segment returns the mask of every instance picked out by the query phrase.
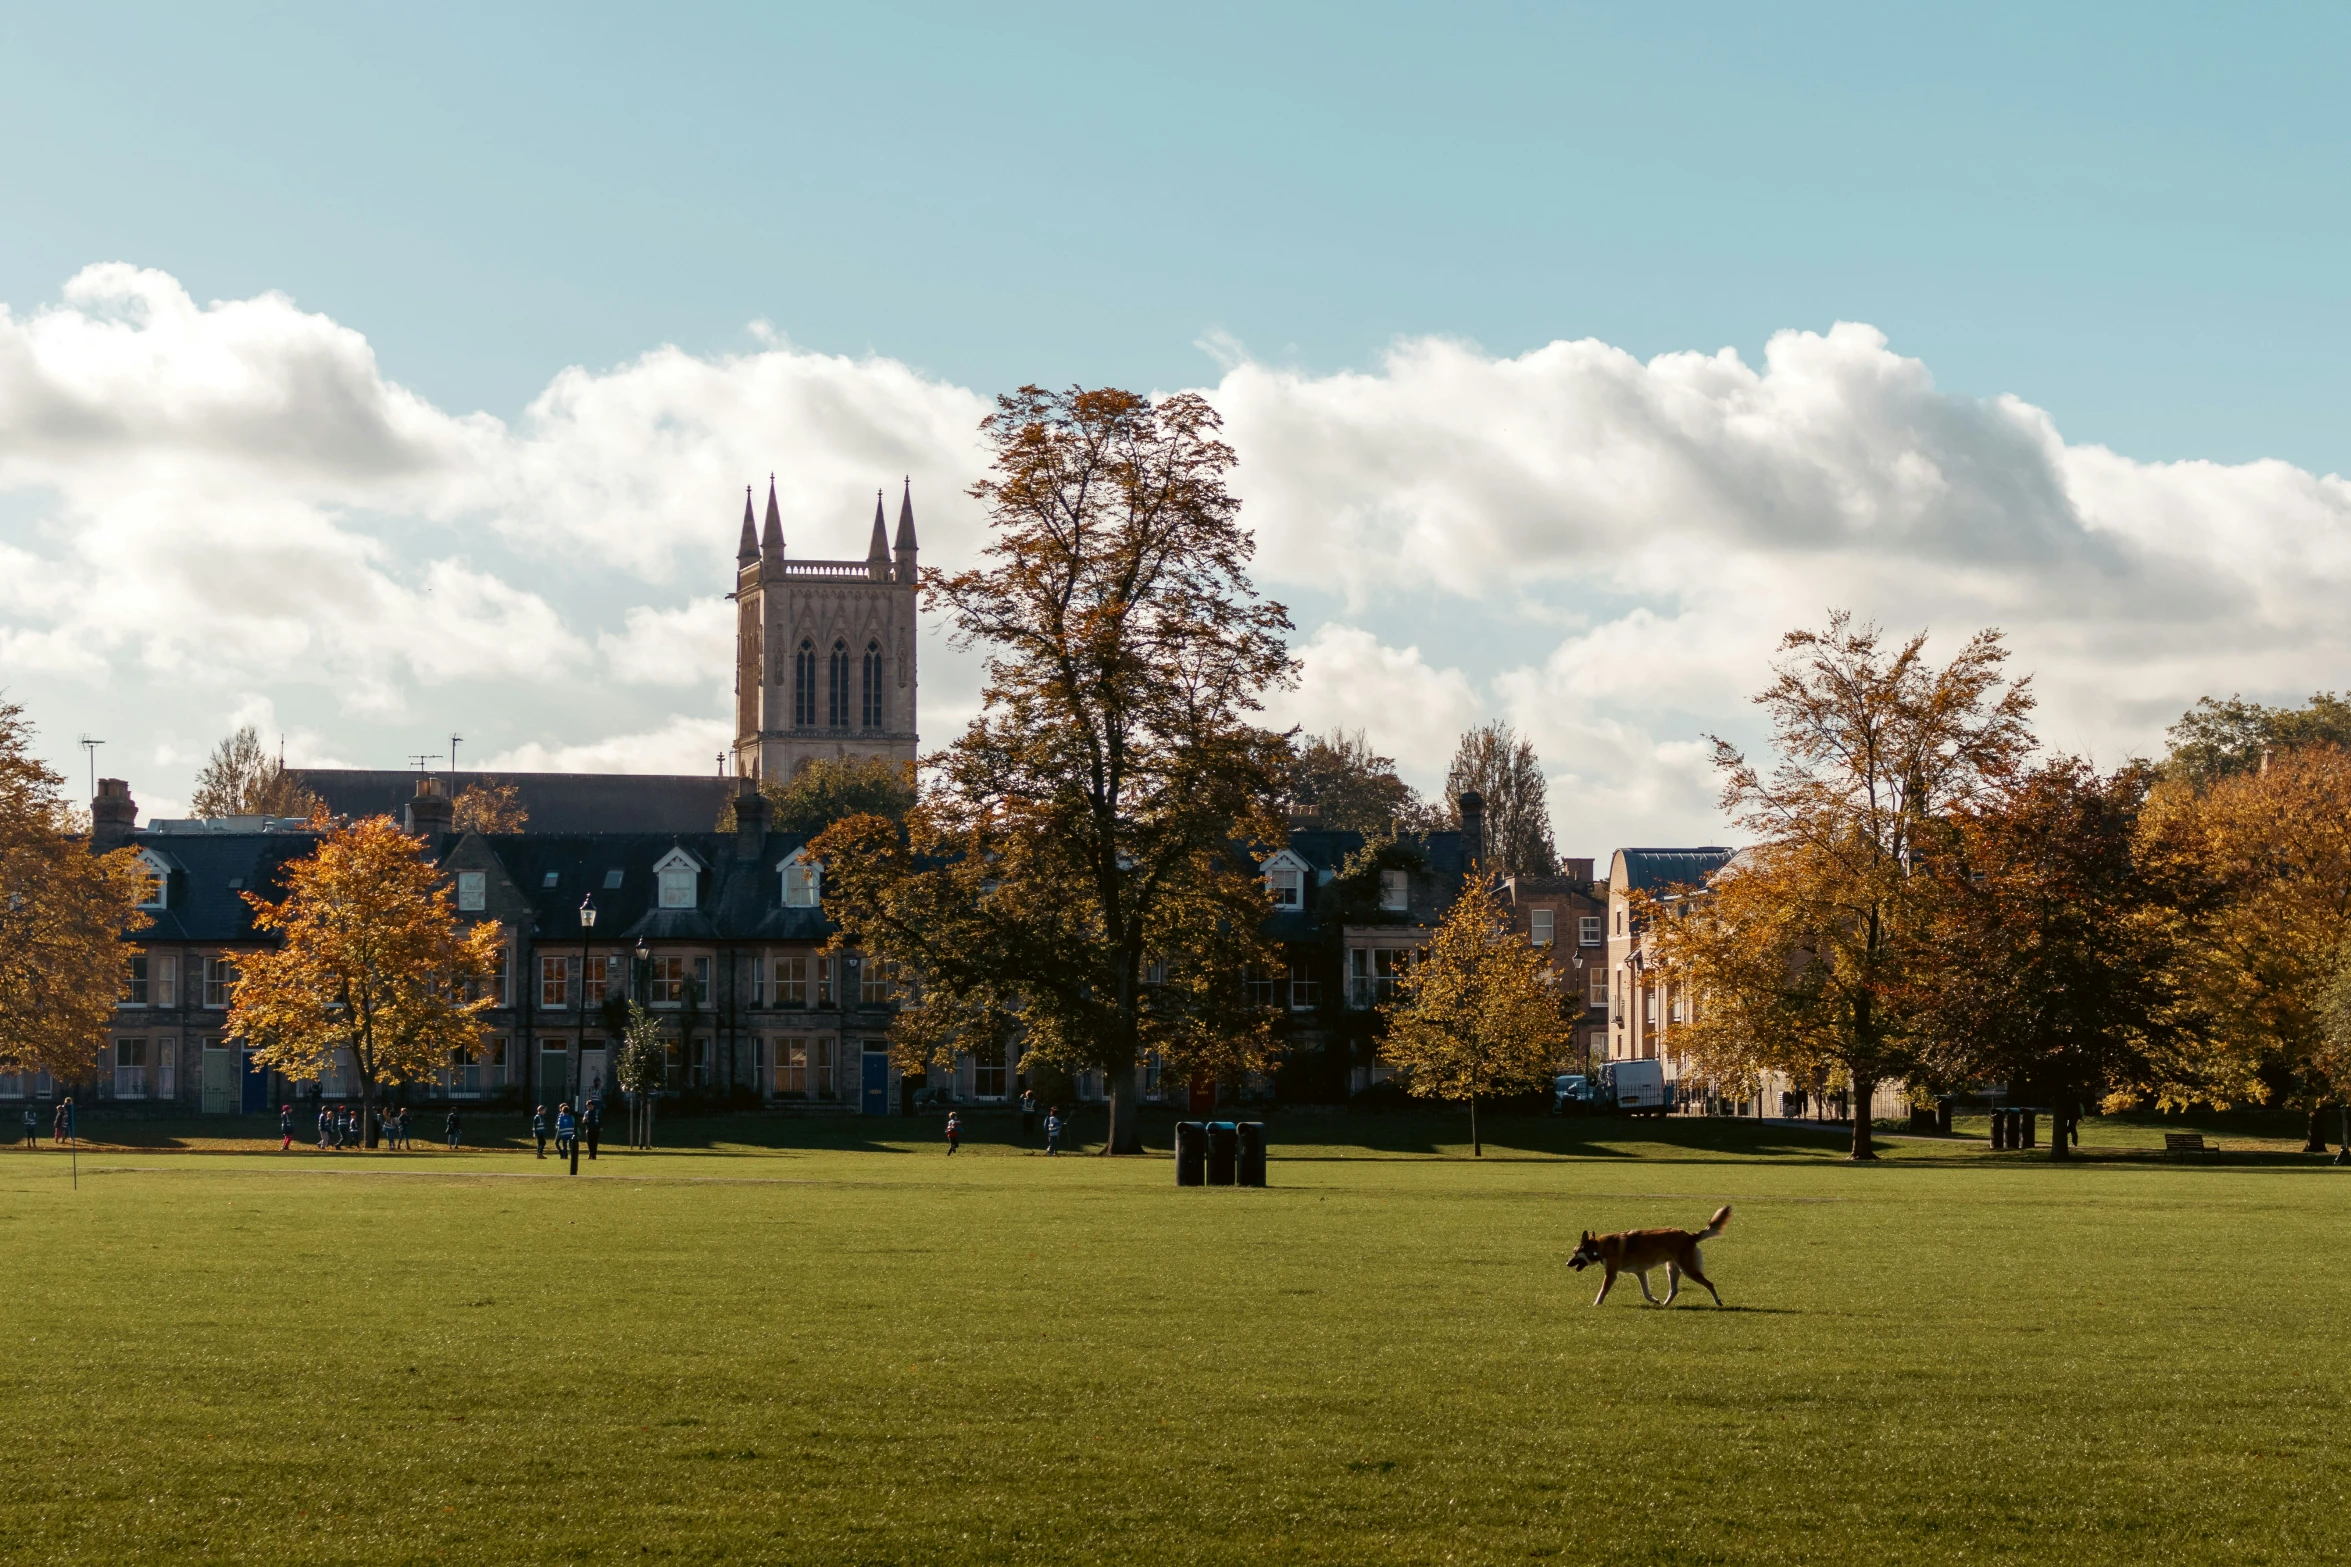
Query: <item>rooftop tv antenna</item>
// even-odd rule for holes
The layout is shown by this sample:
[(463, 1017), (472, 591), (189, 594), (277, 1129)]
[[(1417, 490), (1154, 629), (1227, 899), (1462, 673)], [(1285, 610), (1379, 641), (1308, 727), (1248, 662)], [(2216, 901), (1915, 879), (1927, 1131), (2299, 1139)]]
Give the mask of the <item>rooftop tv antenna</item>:
[(461, 736), (453, 734), (450, 738), (450, 770), (453, 775), (457, 769), (457, 749), (462, 740)]
[(424, 753), (411, 753), (410, 758), (413, 768), (420, 773), (428, 773), (430, 761), (437, 759), (436, 755)]
[(95, 799), (95, 749), (107, 742), (83, 734), (77, 743), (87, 752), (89, 760), (90, 797)]

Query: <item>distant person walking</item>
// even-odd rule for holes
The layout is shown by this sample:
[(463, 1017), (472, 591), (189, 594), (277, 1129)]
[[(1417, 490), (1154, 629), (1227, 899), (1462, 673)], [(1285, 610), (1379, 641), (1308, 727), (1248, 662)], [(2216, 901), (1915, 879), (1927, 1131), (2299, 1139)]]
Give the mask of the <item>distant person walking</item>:
[(294, 1135), (295, 1124), (292, 1104), (282, 1105), (280, 1118), (281, 1142), (281, 1152), (290, 1150)]
[(556, 1146), (559, 1160), (569, 1157), (571, 1147), (577, 1136), (577, 1125), (568, 1102), (559, 1103), (556, 1120)]
[(959, 1149), (962, 1130), (959, 1113), (951, 1112), (947, 1119), (945, 1130), (948, 1156), (953, 1156)]
[(1034, 1137), (1036, 1126), (1036, 1097), (1033, 1090), (1024, 1089), (1020, 1097), (1020, 1108), (1022, 1120), (1022, 1134), (1024, 1142)]
[(398, 1144), (401, 1149), (412, 1151), (411, 1129), (410, 1125), (411, 1113), (408, 1107), (402, 1105), (397, 1112), (396, 1121)]
[(1058, 1151), (1058, 1142), (1063, 1133), (1064, 1123), (1059, 1113), (1058, 1106), (1049, 1107), (1044, 1125), (1046, 1143), (1045, 1150), (1046, 1156), (1055, 1156)]
[(70, 1096), (59, 1101), (53, 1119), (53, 1144), (66, 1144), (72, 1135), (73, 1122), (72, 1100)]
[(453, 1107), (447, 1114), (445, 1128), (448, 1148), (452, 1151), (458, 1151), (461, 1143), (461, 1119), (458, 1111)]
[(592, 1161), (596, 1159), (600, 1142), (601, 1120), (601, 1101), (599, 1096), (592, 1096), (587, 1099), (584, 1113), (581, 1118), (582, 1130), (585, 1136), (587, 1156)]
[(548, 1130), (545, 1106), (535, 1106), (530, 1121), (530, 1132), (534, 1139), (536, 1150), (535, 1157), (544, 1160)]
[(23, 1137), (24, 1146), (30, 1151), (36, 1145), (38, 1132), (38, 1115), (34, 1107), (28, 1104), (22, 1113)]
[(322, 1102), (319, 1109), (317, 1119), (318, 1149), (323, 1152), (329, 1150), (332, 1133), (332, 1120), (331, 1111)]

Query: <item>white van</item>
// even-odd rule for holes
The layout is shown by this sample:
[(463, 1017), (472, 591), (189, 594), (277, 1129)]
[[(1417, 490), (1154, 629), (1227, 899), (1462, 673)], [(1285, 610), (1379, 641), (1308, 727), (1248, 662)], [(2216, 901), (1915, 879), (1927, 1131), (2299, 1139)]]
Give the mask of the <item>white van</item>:
[(1666, 1088), (1662, 1062), (1652, 1059), (1612, 1062), (1603, 1065), (1598, 1100), (1601, 1107), (1622, 1114), (1641, 1114), (1662, 1117), (1668, 1112)]

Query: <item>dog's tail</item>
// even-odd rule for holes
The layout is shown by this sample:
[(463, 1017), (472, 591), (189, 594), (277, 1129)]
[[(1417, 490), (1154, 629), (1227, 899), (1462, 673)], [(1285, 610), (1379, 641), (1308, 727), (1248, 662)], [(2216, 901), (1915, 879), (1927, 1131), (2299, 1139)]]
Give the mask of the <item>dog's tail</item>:
[(1731, 1206), (1725, 1205), (1714, 1213), (1707, 1227), (1699, 1233), (1698, 1239), (1702, 1240), (1715, 1238), (1724, 1232), (1731, 1213)]

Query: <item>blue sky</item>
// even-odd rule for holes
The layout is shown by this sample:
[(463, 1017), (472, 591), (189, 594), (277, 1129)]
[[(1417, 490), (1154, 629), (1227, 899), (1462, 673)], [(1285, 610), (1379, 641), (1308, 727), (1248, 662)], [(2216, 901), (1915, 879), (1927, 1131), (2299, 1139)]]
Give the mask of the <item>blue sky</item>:
[(662, 341), (702, 350), (739, 346), (753, 317), (825, 351), (885, 353), (983, 390), (1030, 379), (1189, 384), (1213, 372), (1197, 342), (1225, 332), (1262, 358), (1322, 370), (1366, 365), (1395, 337), (1451, 333), (1502, 354), (1589, 334), (1642, 354), (1733, 345), (1752, 355), (1773, 330), (1866, 319), (1962, 393), (2016, 392), (2060, 414), (2070, 435), (2144, 457), (2282, 457), (2323, 472), (2345, 467), (2346, 31), (2342, 7), (1886, 6), (489, 7), (13, 7), (10, 90), (0, 97), (0, 299), (36, 302), (87, 261), (121, 258), (174, 273), (201, 299), (278, 289), (369, 334), (391, 375), (445, 405), (511, 413), (566, 364), (609, 365)]
[[(1029, 380), (1207, 388), (1231, 420), (1267, 586), (1297, 607), (1307, 677), (1277, 717), (1367, 726), (1425, 788), (1462, 722), (1508, 716), (1544, 747), (1564, 849), (1719, 835), (1697, 737), (1742, 726), (1773, 632), (1840, 602), (1900, 626), (2006, 625), (2043, 684), (2050, 741), (2109, 757), (2159, 746), (2163, 723), (2207, 689), (2283, 699), (2351, 682), (2351, 489), (2346, 489), (2346, 13), (2316, 8), (1888, 7), (487, 8), (12, 7), (0, 140), (0, 682), (79, 778), (73, 733), (102, 731), (143, 798), (169, 807), (226, 724), (250, 717), (313, 759), (389, 766), (458, 732), (500, 765), (689, 767), (723, 744), (726, 564), (741, 482), (781, 467), (799, 538), (854, 554), (875, 485), (914, 473), (934, 562), (973, 545), (971, 424), (988, 393)], [(974, 684), (938, 647), (925, 672), (926, 742), (949, 738)]]

